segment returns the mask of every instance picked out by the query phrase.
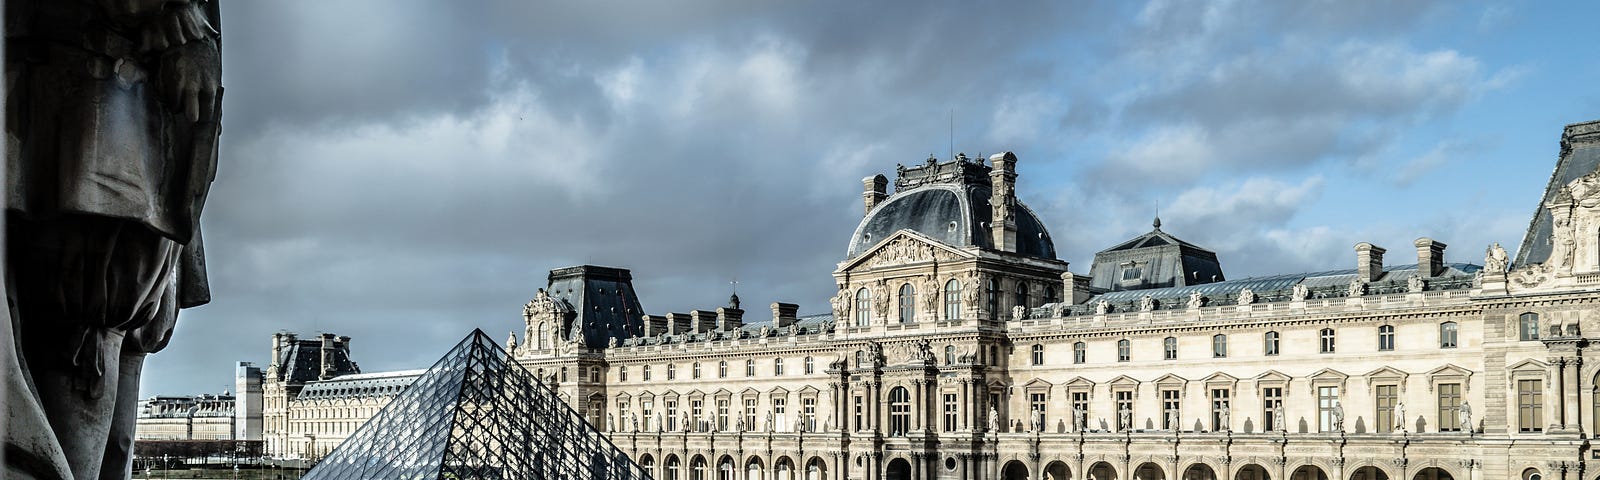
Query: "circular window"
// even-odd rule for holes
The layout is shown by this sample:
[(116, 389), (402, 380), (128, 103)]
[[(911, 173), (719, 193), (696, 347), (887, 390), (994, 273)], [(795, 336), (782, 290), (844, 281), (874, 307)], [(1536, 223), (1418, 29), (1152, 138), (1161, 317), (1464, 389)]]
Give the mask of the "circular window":
[(863, 234), (863, 239), (867, 241), (871, 241), (873, 235), (869, 232)]
[(952, 233), (956, 232), (958, 227), (958, 223), (954, 221), (952, 221), (948, 223), (948, 231)]
[(957, 465), (956, 461), (953, 457), (949, 457), (944, 461), (944, 465), (946, 469), (950, 471), (954, 471)]

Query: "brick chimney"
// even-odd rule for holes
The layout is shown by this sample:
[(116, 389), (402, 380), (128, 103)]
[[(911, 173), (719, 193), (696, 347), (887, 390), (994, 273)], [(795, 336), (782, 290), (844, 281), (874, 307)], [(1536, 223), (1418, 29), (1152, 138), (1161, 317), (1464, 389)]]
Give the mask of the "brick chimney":
[(797, 320), (798, 304), (775, 302), (771, 304), (773, 323), (774, 327), (779, 328), (785, 328), (794, 324)]
[(1444, 251), (1447, 245), (1427, 237), (1417, 239), (1414, 243), (1417, 249), (1418, 261), (1418, 271), (1421, 276), (1428, 278), (1440, 275), (1444, 269)]
[(864, 204), (864, 215), (872, 210), (876, 205), (884, 201), (887, 197), (886, 191), (888, 183), (887, 179), (883, 174), (878, 174), (873, 176), (863, 178), (864, 190), (863, 196)]
[(1357, 272), (1358, 279), (1364, 282), (1374, 281), (1382, 276), (1384, 267), (1383, 258), (1386, 249), (1362, 241), (1354, 246), (1357, 253)]
[(992, 195), (990, 201), (992, 214), (990, 223), (992, 240), (995, 249), (1008, 252), (1017, 252), (1017, 240), (1015, 182), (1016, 177), (1015, 168), (1017, 158), (1011, 151), (992, 155), (990, 159), (993, 166), (990, 173)]

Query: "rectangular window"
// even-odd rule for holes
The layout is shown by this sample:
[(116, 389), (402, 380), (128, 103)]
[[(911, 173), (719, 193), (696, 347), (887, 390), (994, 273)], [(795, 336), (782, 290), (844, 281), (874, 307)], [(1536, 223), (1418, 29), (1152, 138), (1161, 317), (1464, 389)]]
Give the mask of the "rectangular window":
[(1542, 380), (1534, 379), (1532, 380), (1517, 380), (1518, 430), (1522, 432), (1543, 432), (1543, 401)]
[(1044, 364), (1044, 346), (1036, 344), (1031, 347), (1031, 364), (1035, 366), (1039, 366)]
[(1329, 328), (1325, 328), (1320, 331), (1320, 353), (1335, 353), (1335, 334), (1333, 329)]
[(1073, 347), (1073, 356), (1075, 364), (1082, 364), (1086, 362), (1086, 344), (1082, 342), (1076, 342)]
[(1131, 359), (1131, 345), (1129, 340), (1123, 339), (1125, 340), (1119, 340), (1117, 345), (1118, 355), (1118, 362), (1129, 362)]
[(1264, 346), (1265, 344), (1264, 354), (1268, 356), (1275, 356), (1279, 354), (1279, 346), (1280, 337), (1278, 332), (1270, 331), (1264, 335)]
[(958, 420), (959, 405), (957, 401), (957, 394), (950, 393), (942, 394), (943, 402), (943, 430), (946, 432), (953, 432), (957, 430)]
[(1384, 325), (1379, 327), (1378, 334), (1378, 350), (1383, 351), (1390, 351), (1394, 350), (1395, 333), (1393, 325)]
[(619, 382), (625, 382), (628, 380), (627, 367), (625, 366), (620, 366), (618, 372)]
[(692, 378), (696, 379), (700, 379), (702, 374), (701, 364), (697, 362), (692, 364)]
[(816, 431), (816, 414), (817, 400), (814, 398), (802, 398), (802, 411), (806, 424), (806, 431)]
[[(1029, 393), (1030, 409), (1030, 424), (1036, 419), (1041, 420), (1045, 419), (1046, 403), (1046, 395), (1043, 393)], [(1044, 426), (1048, 423), (1041, 422)]]
[(703, 400), (691, 400), (690, 417), (689, 421), (691, 430), (700, 431), (704, 430), (707, 426), (702, 424), (704, 417), (704, 409)]
[(1438, 414), (1437, 421), (1439, 431), (1445, 431), (1450, 432), (1461, 431), (1463, 427), (1460, 422), (1459, 413), (1461, 405), (1461, 385), (1454, 383), (1442, 384), (1437, 386), (1438, 398)]
[(1231, 390), (1224, 388), (1215, 388), (1211, 390), (1211, 425), (1212, 431), (1221, 431), (1226, 430), (1230, 427), (1224, 424), (1232, 421), (1231, 418), (1226, 423), (1223, 417), (1232, 417), (1231, 416), (1230, 404)]
[(642, 376), (643, 380), (647, 382), (651, 380), (652, 376), (651, 367), (647, 365), (642, 367)]
[(1163, 358), (1166, 360), (1173, 360), (1177, 359), (1177, 352), (1178, 348), (1177, 339), (1174, 337), (1166, 337), (1163, 342), (1164, 352)]
[(1074, 413), (1081, 416), (1076, 419), (1079, 430), (1088, 428), (1087, 424), (1087, 420), (1089, 413), (1089, 409), (1088, 392), (1071, 392), (1071, 401)]
[(1317, 388), (1318, 404), (1318, 424), (1319, 432), (1330, 432), (1334, 431), (1333, 422), (1334, 419), (1333, 412), (1334, 407), (1338, 401), (1339, 388), (1336, 386), (1321, 386)]
[(1398, 385), (1376, 385), (1375, 390), (1375, 408), (1374, 417), (1376, 421), (1374, 426), (1377, 433), (1391, 433), (1398, 421), (1393, 416), (1395, 406), (1398, 401)]
[(807, 356), (804, 361), (804, 374), (809, 375), (814, 374), (814, 358)]
[(783, 358), (774, 359), (774, 376), (782, 376), (784, 373)]
[(640, 422), (641, 428), (645, 431), (651, 431), (655, 428), (654, 419), (653, 400), (642, 400), (641, 405), (642, 417)]
[(747, 377), (751, 377), (755, 376), (755, 365), (753, 360), (746, 360), (745, 375)]
[(675, 374), (676, 370), (674, 365), (668, 365), (666, 371), (667, 380), (670, 381), (677, 379)]
[(1445, 349), (1457, 347), (1458, 329), (1456, 322), (1445, 322), (1440, 324), (1439, 330), (1440, 348)]
[(1223, 358), (1227, 357), (1227, 336), (1219, 334), (1213, 336), (1213, 358)]
[(862, 431), (864, 427), (863, 418), (864, 414), (863, 409), (863, 397), (859, 396), (854, 396), (854, 407), (853, 411), (854, 417), (854, 431)]
[(751, 431), (755, 431), (757, 425), (756, 421), (757, 405), (757, 400), (754, 398), (746, 398), (744, 401), (744, 420), (745, 428)]
[[(1133, 408), (1133, 391), (1117, 391), (1115, 394), (1115, 402), (1117, 414), (1117, 421), (1119, 431), (1127, 430), (1132, 428), (1133, 419), (1136, 418)], [(1123, 416), (1127, 417), (1125, 422)]]
[(1283, 390), (1281, 387), (1267, 387), (1262, 389), (1263, 409), (1263, 419), (1264, 431), (1269, 432), (1283, 429), (1284, 426), (1277, 424), (1278, 420), (1276, 413), (1282, 408)]
[(1178, 415), (1180, 412), (1181, 402), (1180, 398), (1181, 392), (1178, 390), (1161, 390), (1162, 404), (1162, 424), (1164, 429), (1173, 430), (1181, 430), (1181, 419)]
[(617, 430), (622, 430), (623, 428), (620, 422), (624, 422), (628, 420), (629, 406), (627, 400), (619, 400), (617, 404), (617, 421), (620, 424), (616, 426)]
[(729, 411), (730, 409), (729, 400), (719, 399), (717, 402), (717, 425), (716, 427), (718, 431), (724, 431), (728, 430), (729, 424)]

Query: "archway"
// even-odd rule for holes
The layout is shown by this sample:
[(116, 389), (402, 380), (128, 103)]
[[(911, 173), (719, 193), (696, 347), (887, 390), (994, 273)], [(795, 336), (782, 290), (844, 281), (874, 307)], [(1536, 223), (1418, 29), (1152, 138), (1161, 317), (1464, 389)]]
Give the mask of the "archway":
[(1389, 480), (1389, 475), (1382, 470), (1374, 466), (1365, 466), (1355, 470), (1351, 475), (1350, 480)]
[(806, 463), (806, 467), (805, 480), (825, 480), (827, 473), (827, 468), (825, 463), (821, 457), (814, 457)]
[(1247, 464), (1240, 468), (1234, 477), (1235, 480), (1272, 480), (1266, 469), (1260, 465), (1254, 464)]
[(1030, 480), (1029, 472), (1026, 466), (1020, 461), (1013, 460), (1006, 463), (1003, 468), (1001, 478), (1007, 480)]
[(795, 469), (792, 460), (787, 457), (780, 457), (775, 461), (774, 470), (774, 475), (773, 480), (797, 480), (795, 476)]
[(895, 458), (887, 463), (885, 473), (884, 480), (911, 480), (911, 465), (904, 458)]
[(735, 480), (736, 467), (734, 459), (730, 456), (723, 456), (718, 462), (716, 480)]
[(1413, 480), (1453, 480), (1453, 477), (1446, 471), (1437, 467), (1429, 467), (1421, 470), (1413, 477)]
[(1212, 468), (1205, 464), (1196, 463), (1188, 467), (1184, 472), (1181, 478), (1184, 480), (1217, 480), (1218, 478), (1215, 472)]
[(1064, 463), (1060, 461), (1053, 461), (1044, 467), (1043, 472), (1045, 480), (1067, 480), (1071, 478), (1069, 467)]
[(689, 466), (689, 480), (710, 480), (708, 476), (708, 468), (706, 459), (700, 455), (696, 455), (691, 460)]
[(1165, 474), (1163, 469), (1157, 464), (1150, 462), (1145, 462), (1134, 469), (1133, 480), (1165, 480)]
[(672, 454), (668, 454), (664, 463), (664, 471), (663, 476), (664, 480), (682, 480), (682, 467), (681, 462), (677, 456)]
[(646, 453), (640, 455), (637, 462), (640, 468), (653, 478), (659, 475), (655, 470), (655, 462), (653, 457), (650, 454)]
[(1088, 480), (1115, 480), (1118, 478), (1116, 470), (1111, 464), (1102, 461), (1094, 464), (1088, 469)]
[(745, 472), (744, 480), (765, 480), (764, 464), (759, 457), (753, 456), (747, 460), (745, 467)]
[(1292, 474), (1289, 476), (1290, 480), (1328, 480), (1328, 476), (1321, 468), (1314, 465), (1304, 465), (1294, 470)]

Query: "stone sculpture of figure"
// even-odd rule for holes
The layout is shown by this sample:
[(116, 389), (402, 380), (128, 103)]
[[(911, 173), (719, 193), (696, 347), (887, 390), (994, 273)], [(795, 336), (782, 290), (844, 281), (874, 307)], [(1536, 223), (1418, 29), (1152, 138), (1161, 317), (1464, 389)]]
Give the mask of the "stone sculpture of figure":
[(689, 413), (685, 412), (681, 416), (682, 418), (681, 431), (688, 432), (692, 431)]
[(735, 432), (742, 432), (746, 431), (746, 425), (743, 417), (739, 417), (735, 424)]
[(613, 414), (608, 413), (606, 419), (606, 432), (612, 432), (616, 431), (616, 427), (614, 418)]
[(1408, 292), (1415, 293), (1419, 293), (1423, 291), (1425, 287), (1425, 281), (1418, 275), (1413, 275), (1407, 279)]
[(664, 432), (665, 428), (664, 415), (660, 413), (657, 413), (656, 420), (656, 433)]
[(140, 374), (146, 356), (165, 348), (180, 310), (209, 302), (199, 221), (216, 167), (222, 97), (218, 3), (207, 0), (148, 1), (16, 0), (5, 3), (6, 149), (5, 289), (9, 310), (3, 324), (4, 385), (6, 478), (122, 479), (130, 476)]
[(1458, 420), (1460, 424), (1460, 428), (1469, 433), (1474, 433), (1474, 427), (1472, 423), (1472, 415), (1470, 403), (1466, 401), (1463, 401), (1460, 406), (1458, 412)]
[(1343, 423), (1345, 415), (1340, 402), (1334, 402), (1331, 413), (1332, 421), (1332, 427), (1335, 432), (1343, 433), (1344, 429)]
[(1080, 432), (1086, 428), (1086, 412), (1080, 407), (1074, 405), (1073, 410), (1072, 427), (1075, 432)]
[(1144, 295), (1140, 300), (1140, 310), (1146, 312), (1153, 311), (1156, 305), (1155, 300), (1150, 295)]
[(1406, 430), (1406, 425), (1405, 406), (1403, 402), (1397, 402), (1393, 408), (1393, 415), (1395, 424), (1395, 431), (1402, 432)]
[(1124, 407), (1118, 412), (1118, 430), (1123, 431), (1127, 430), (1132, 426), (1131, 409)]
[(508, 338), (506, 342), (506, 352), (515, 352), (517, 348), (517, 338), (514, 332), (510, 332), (508, 335)]
[(1484, 270), (1493, 273), (1504, 273), (1508, 265), (1508, 259), (1506, 251), (1497, 241), (1488, 247), (1486, 251)]
[(773, 432), (775, 424), (775, 417), (774, 412), (768, 411), (765, 418), (765, 422), (763, 427), (764, 431), (769, 432)]
[(925, 312), (935, 312), (937, 307), (940, 296), (940, 292), (937, 284), (934, 279), (930, 277), (922, 282), (924, 309)]
[(1277, 401), (1274, 406), (1273, 417), (1273, 424), (1278, 432), (1285, 432), (1287, 429), (1287, 424), (1283, 405), (1281, 401)]
[(1356, 279), (1349, 283), (1347, 289), (1347, 295), (1350, 297), (1359, 297), (1365, 294), (1366, 290), (1366, 283), (1358, 279)]
[(967, 280), (963, 289), (964, 308), (976, 310), (978, 306), (982, 287), (978, 275), (974, 272), (970, 272), (966, 274)]
[(823, 432), (830, 432), (834, 430), (833, 426), (834, 422), (834, 418), (832, 413), (826, 418), (826, 419), (823, 425)]
[(888, 317), (890, 304), (889, 291), (887, 287), (881, 286), (872, 292), (873, 300), (876, 316), (880, 318), (884, 318)]
[(1232, 409), (1225, 406), (1218, 411), (1220, 425), (1219, 426), (1219, 431), (1231, 431), (1231, 415), (1230, 410)]
[(1190, 293), (1187, 304), (1188, 309), (1197, 309), (1203, 306), (1204, 299), (1200, 292), (1196, 291)]
[(1181, 431), (1181, 420), (1179, 412), (1176, 410), (1171, 410), (1167, 412), (1167, 419), (1168, 429), (1175, 431)]
[(1255, 302), (1255, 295), (1252, 289), (1246, 288), (1240, 291), (1238, 295), (1238, 305), (1249, 305)]
[(611, 337), (608, 341), (608, 348), (617, 348), (620, 344), (619, 338), (615, 337)]
[(637, 416), (638, 415), (630, 414), (630, 431), (635, 432), (639, 432), (639, 420)]
[(1293, 286), (1292, 295), (1292, 301), (1297, 301), (1295, 302), (1303, 301), (1309, 296), (1309, 288), (1302, 284), (1297, 284)]
[(1032, 432), (1043, 432), (1044, 428), (1044, 410), (1035, 409), (1032, 413)]
[(835, 296), (830, 301), (832, 308), (834, 318), (840, 320), (848, 319), (851, 300), (849, 290), (841, 288)]
[(1012, 307), (1012, 320), (1019, 321), (1025, 319), (1027, 315), (1027, 308), (1021, 305), (1017, 305)]
[(1095, 303), (1095, 315), (1103, 315), (1107, 313), (1109, 309), (1109, 305), (1107, 301), (1101, 300)]
[(999, 416), (997, 411), (994, 407), (990, 407), (988, 419), (988, 432), (998, 432), (999, 426)]

